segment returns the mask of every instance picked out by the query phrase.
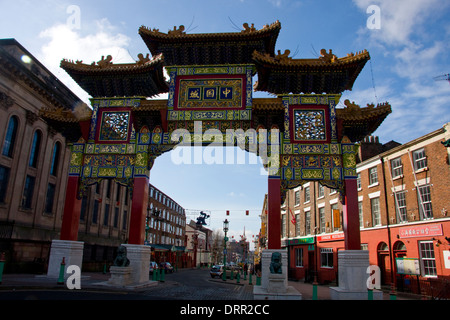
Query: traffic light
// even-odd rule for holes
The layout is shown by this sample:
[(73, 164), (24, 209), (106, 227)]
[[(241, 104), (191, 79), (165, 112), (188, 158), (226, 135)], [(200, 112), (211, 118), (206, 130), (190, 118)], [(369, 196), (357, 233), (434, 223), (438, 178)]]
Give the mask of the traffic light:
[(246, 214), (248, 217), (249, 214), (249, 210), (246, 210)]
[(227, 217), (228, 215), (229, 217), (230, 212), (228, 209), (226, 212)]

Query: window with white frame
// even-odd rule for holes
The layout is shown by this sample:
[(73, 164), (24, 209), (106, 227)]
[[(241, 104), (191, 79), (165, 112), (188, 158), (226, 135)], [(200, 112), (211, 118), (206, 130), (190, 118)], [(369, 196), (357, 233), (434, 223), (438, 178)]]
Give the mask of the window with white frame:
[(360, 190), (362, 189), (361, 180), (361, 173), (357, 173), (357, 189)]
[(296, 267), (303, 267), (303, 248), (296, 248), (295, 251), (295, 263)]
[(310, 187), (308, 186), (309, 187), (305, 187), (304, 192), (304, 201), (305, 203), (310, 201)]
[(287, 212), (282, 212), (282, 237), (285, 238), (286, 236), (287, 229), (286, 228), (286, 215), (285, 213)]
[(405, 194), (406, 196), (406, 191), (399, 191), (394, 194), (395, 196), (395, 201), (396, 201), (395, 205), (397, 209), (397, 218), (399, 222), (407, 222), (407, 216), (406, 199)]
[(305, 214), (305, 235), (307, 235), (311, 234), (311, 218), (310, 211), (306, 211)]
[(360, 224), (360, 228), (364, 228), (363, 213), (363, 205), (362, 201), (358, 201), (359, 220)]
[(320, 233), (324, 233), (326, 232), (326, 228), (325, 211), (325, 207), (321, 207), (320, 209), (319, 207), (319, 211), (320, 229)]
[(319, 183), (318, 184), (318, 198), (320, 198), (324, 197), (324, 186)]
[(372, 185), (378, 183), (377, 167), (373, 167), (369, 169), (369, 185)]
[(403, 170), (401, 158), (400, 157), (392, 160), (391, 161), (391, 167), (392, 177), (395, 178), (399, 177), (403, 175)]
[(432, 241), (422, 241), (420, 242), (419, 242), (421, 266), (422, 266), (421, 271), (422, 269), (422, 275), (428, 277), (437, 275), (435, 255), (434, 250), (434, 246)]
[(300, 236), (300, 214), (295, 214), (295, 234), (296, 236)]
[(373, 226), (381, 225), (381, 221), (380, 206), (379, 197), (375, 197), (370, 199), (371, 207), (372, 218)]
[(427, 167), (427, 160), (425, 152), (425, 149), (422, 148), (413, 152), (414, 169), (416, 170), (416, 171)]
[(420, 199), (419, 208), (420, 216), (424, 219), (432, 219), (433, 217), (432, 205), (431, 198), (430, 185), (426, 185), (422, 186), (419, 186), (418, 188)]
[(333, 249), (331, 248), (321, 248), (320, 252), (321, 262), (321, 267), (324, 268), (333, 268)]
[(301, 205), (300, 204), (300, 190), (296, 190), (295, 193), (295, 206)]

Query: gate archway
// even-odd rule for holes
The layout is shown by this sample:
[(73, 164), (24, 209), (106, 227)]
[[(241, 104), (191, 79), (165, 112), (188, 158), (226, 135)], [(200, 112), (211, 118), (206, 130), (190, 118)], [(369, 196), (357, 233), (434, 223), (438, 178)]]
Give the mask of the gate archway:
[[(280, 226), (280, 207), (287, 189), (293, 188), (307, 181), (317, 181), (326, 186), (339, 190), (344, 206), (345, 249), (360, 250), (359, 222), (356, 183), (356, 143), (374, 131), (391, 111), (390, 105), (386, 103), (361, 108), (353, 102), (344, 101), (345, 108), (337, 109), (342, 92), (351, 89), (357, 77), (370, 57), (366, 50), (339, 58), (330, 51), (321, 50), (321, 57), (314, 59), (292, 59), (288, 51), (275, 53), (275, 47), (281, 24), (277, 21), (258, 30), (245, 24), (242, 32), (203, 34), (187, 34), (182, 26), (166, 33), (142, 26), (138, 31), (153, 57), (140, 54), (135, 64), (113, 64), (111, 55), (91, 64), (63, 60), (60, 65), (91, 97), (92, 110), (75, 108), (71, 110), (43, 110), (41, 115), (50, 125), (71, 130), (70, 136), (72, 153), (61, 234), (61, 240), (76, 242), (80, 209), (80, 195), (87, 186), (103, 179), (112, 179), (132, 189), (132, 204), (129, 234), (129, 244), (143, 245), (150, 173), (155, 158), (179, 145), (209, 145), (213, 143), (225, 145), (237, 145), (260, 156), (268, 173), (268, 249), (281, 249)], [(271, 98), (253, 98), (253, 91), (264, 91), (276, 96)], [(150, 99), (162, 93), (168, 93), (168, 99), (160, 100)], [(170, 78), (167, 82), (164, 76), (164, 68)], [(255, 74), (259, 79), (253, 84)]]

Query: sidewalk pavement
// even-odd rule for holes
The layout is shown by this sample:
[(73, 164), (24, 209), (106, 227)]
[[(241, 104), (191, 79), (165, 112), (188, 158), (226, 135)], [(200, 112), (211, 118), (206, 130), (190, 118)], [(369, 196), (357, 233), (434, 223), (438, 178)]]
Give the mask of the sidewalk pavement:
[[(66, 289), (66, 284), (58, 284), (58, 279), (49, 277), (46, 275), (22, 274), (3, 274), (0, 286), (0, 290), (35, 289), (47, 289), (51, 290)], [(101, 285), (110, 279), (110, 273), (105, 274), (100, 272), (84, 272), (81, 276), (81, 288), (87, 290), (121, 291), (125, 288), (116, 288), (109, 286)], [(288, 281), (288, 285), (293, 287), (302, 294), (302, 300), (313, 300), (313, 284), (302, 281)], [(317, 300), (330, 300), (330, 286), (326, 285), (317, 285)], [(395, 296), (396, 300), (421, 300), (421, 296), (397, 292)], [(390, 300), (390, 295), (388, 290), (383, 290), (383, 300)], [(240, 285), (248, 286), (249, 279), (245, 280), (241, 278)], [(252, 285), (256, 285), (256, 280), (254, 277)], [(228, 280), (227, 283), (232, 284), (232, 281)], [(233, 283), (237, 283), (235, 279)]]

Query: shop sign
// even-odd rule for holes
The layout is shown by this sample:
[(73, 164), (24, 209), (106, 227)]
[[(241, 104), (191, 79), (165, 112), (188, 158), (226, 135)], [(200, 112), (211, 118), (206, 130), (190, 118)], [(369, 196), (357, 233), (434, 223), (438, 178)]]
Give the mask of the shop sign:
[(400, 238), (411, 238), (415, 237), (432, 236), (439, 236), (443, 235), (442, 224), (430, 224), (426, 225), (416, 226), (404, 227), (399, 229), (399, 234)]
[(332, 233), (334, 234), (330, 234), (319, 236), (318, 237), (318, 241), (329, 241), (340, 240), (344, 240), (345, 238), (345, 237), (344, 233), (335, 233), (337, 234)]
[(293, 239), (287, 240), (287, 244), (288, 246), (304, 244), (313, 244), (314, 242), (314, 237), (306, 237), (308, 238)]

